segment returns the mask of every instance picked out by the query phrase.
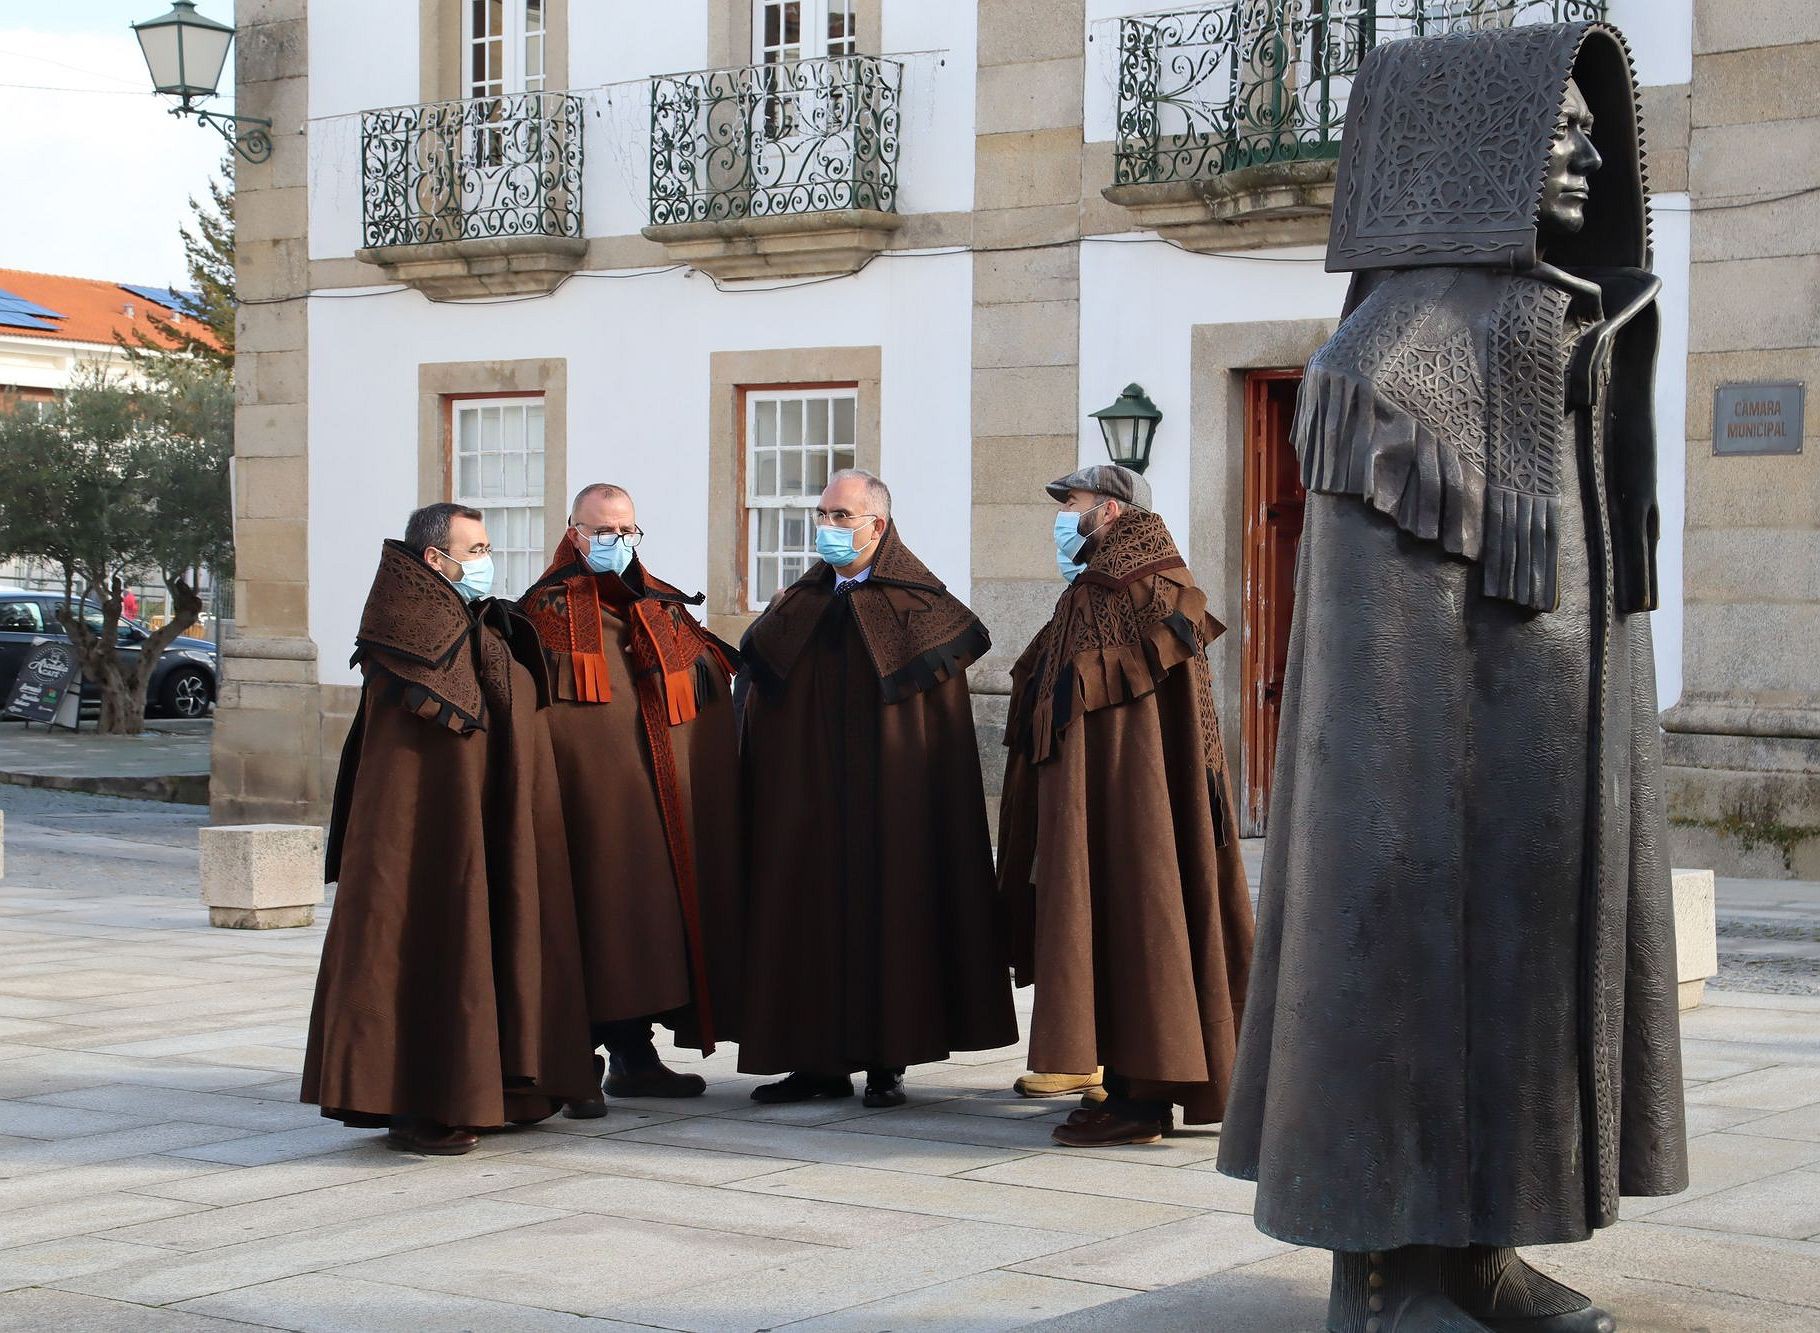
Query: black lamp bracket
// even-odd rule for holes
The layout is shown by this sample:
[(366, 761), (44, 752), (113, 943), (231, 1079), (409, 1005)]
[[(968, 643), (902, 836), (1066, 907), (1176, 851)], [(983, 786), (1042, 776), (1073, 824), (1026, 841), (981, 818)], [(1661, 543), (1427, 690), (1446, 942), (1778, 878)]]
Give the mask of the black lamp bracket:
[(269, 159), (274, 146), (269, 132), (273, 123), (267, 119), (212, 112), (192, 104), (186, 97), (181, 104), (171, 109), (171, 114), (178, 116), (191, 115), (217, 131), (234, 149), (239, 156), (250, 163), (262, 163)]

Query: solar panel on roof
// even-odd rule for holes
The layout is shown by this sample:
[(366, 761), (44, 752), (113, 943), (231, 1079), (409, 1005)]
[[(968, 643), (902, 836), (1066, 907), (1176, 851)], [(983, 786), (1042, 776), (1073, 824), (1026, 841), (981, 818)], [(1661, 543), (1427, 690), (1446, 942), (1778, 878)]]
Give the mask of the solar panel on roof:
[(4, 306), (0, 306), (0, 326), (46, 331), (56, 331), (58, 326), (27, 314), (13, 312)]
[(43, 318), (58, 319), (65, 318), (61, 313), (44, 307), (8, 291), (0, 288), (0, 309)]
[(124, 290), (179, 314), (190, 315), (196, 311), (196, 299), (193, 293), (178, 292), (174, 289), (121, 283), (117, 285)]

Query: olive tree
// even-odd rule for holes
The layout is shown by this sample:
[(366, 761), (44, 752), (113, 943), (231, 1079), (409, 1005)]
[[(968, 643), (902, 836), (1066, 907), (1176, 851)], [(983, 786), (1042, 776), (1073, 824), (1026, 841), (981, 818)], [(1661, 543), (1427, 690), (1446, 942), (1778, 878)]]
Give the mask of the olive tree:
[[(47, 563), (62, 573), (63, 605), (59, 614), (85, 676), (100, 689), (103, 734), (133, 734), (143, 729), (147, 684), (164, 648), (196, 623), (204, 607), (190, 579), (203, 566), (223, 578), (233, 561), (228, 463), (232, 453), (232, 388), (226, 371), (198, 358), (145, 357), (131, 383), (94, 371), (84, 372), (56, 402), (0, 412), (0, 557), (22, 557)], [(127, 583), (152, 570), (161, 574), (171, 597), (170, 617), (137, 645), (137, 654), (123, 653), (120, 628)]]

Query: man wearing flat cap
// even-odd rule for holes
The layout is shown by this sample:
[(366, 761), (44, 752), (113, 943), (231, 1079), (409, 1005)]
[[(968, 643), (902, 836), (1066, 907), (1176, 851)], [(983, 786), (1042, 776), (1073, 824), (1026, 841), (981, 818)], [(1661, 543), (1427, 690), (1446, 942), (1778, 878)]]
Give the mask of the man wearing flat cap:
[(1233, 804), (1205, 650), (1222, 631), (1152, 504), (1148, 483), (1127, 468), (1099, 464), (1062, 477), (1045, 488), (1060, 506), (1053, 525), (1058, 567), (1067, 584), (1053, 615), (1015, 664), (1006, 743), (1010, 749), (1001, 810), (999, 880), (1012, 923), (1017, 982), (1037, 985), (1030, 1037), (1032, 1068), (1088, 1075), (1103, 1064), (1106, 1100), (1077, 1111), (1052, 1134), (1064, 1146), (1101, 1147), (1154, 1142), (1173, 1130), (1177, 1105), (1190, 1125), (1222, 1119), (1249, 967), (1254, 922), (1231, 814)]

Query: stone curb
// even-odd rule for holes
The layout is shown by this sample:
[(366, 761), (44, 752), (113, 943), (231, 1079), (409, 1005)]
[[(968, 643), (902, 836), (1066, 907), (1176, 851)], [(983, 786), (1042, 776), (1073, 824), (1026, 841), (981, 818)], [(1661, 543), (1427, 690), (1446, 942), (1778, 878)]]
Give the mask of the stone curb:
[(80, 776), (0, 771), (0, 784), (77, 792), (118, 798), (204, 806), (209, 805), (209, 776), (205, 774), (149, 776)]

